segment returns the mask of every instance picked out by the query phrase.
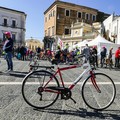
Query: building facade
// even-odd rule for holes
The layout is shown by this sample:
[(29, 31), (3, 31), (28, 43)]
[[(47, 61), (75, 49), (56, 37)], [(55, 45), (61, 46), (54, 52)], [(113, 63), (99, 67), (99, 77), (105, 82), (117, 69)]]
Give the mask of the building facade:
[[(88, 24), (92, 24), (94, 22), (99, 21), (97, 22), (102, 22), (105, 18), (109, 16), (109, 15), (99, 11), (96, 9), (91, 8), (84, 6), (78, 5), (71, 3), (69, 3), (61, 1), (55, 1), (44, 13), (44, 35), (47, 36), (54, 37), (56, 40), (59, 36), (63, 41), (65, 43), (66, 43), (66, 39), (62, 38), (62, 36), (71, 36), (71, 25), (74, 23), (79, 22), (83, 22)], [(71, 39), (70, 37), (69, 40)], [(82, 41), (82, 38), (81, 39)]]
[(120, 16), (113, 14), (112, 15), (107, 18), (107, 19), (103, 21), (103, 28), (106, 34), (107, 38), (108, 39), (113, 42), (117, 44), (120, 44)]
[(0, 40), (1, 42), (5, 40), (5, 37), (4, 32), (8, 31), (11, 32), (12, 37), (14, 41), (14, 45), (17, 45), (24, 44), (25, 40), (25, 34), (26, 28), (25, 30), (26, 18), (26, 14), (23, 12), (7, 8), (3, 7), (0, 7)]
[(64, 46), (63, 46), (64, 48), (66, 44), (70, 44), (68, 45), (72, 48), (74, 45), (79, 43), (83, 41), (84, 40), (90, 41), (96, 37), (99, 33), (100, 27), (97, 25), (100, 23), (92, 24), (92, 25), (82, 22), (78, 22), (71, 24), (71, 34), (69, 35), (62, 35), (62, 38)]
[(43, 49), (43, 42), (42, 42), (39, 40), (37, 40), (32, 38), (30, 39), (25, 40), (25, 46), (29, 49), (35, 52), (36, 50), (36, 48), (41, 47), (39, 48)]

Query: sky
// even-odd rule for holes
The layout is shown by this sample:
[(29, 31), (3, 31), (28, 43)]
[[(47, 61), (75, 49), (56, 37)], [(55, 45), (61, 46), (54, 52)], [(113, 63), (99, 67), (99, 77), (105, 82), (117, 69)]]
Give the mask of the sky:
[[(0, 6), (3, 7), (4, 7), (25, 12), (26, 15), (27, 13), (26, 24), (26, 32), (25, 39), (34, 38), (42, 41), (44, 37), (44, 13), (47, 9), (55, 0), (0, 0)], [(68, 2), (72, 3), (89, 7), (94, 8), (98, 10), (106, 13), (111, 14), (114, 12), (116, 15), (120, 15), (120, 0), (62, 0), (60, 1)]]

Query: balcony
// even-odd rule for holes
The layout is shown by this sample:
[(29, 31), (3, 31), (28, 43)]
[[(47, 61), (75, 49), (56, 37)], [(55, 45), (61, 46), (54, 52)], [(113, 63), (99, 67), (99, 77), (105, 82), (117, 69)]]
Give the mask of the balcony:
[(71, 36), (71, 34), (65, 35), (66, 34), (62, 35), (62, 38), (70, 38)]
[(17, 26), (13, 24), (11, 26), (12, 28), (16, 28)]
[(8, 27), (8, 24), (6, 23), (2, 23), (2, 26), (7, 27)]
[(95, 32), (87, 32), (89, 33), (84, 33), (83, 38), (84, 39), (94, 39), (95, 37), (96, 35), (97, 37), (97, 33)]

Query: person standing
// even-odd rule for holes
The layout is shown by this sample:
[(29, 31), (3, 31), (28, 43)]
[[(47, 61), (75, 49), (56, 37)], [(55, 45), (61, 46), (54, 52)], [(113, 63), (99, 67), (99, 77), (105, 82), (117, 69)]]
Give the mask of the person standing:
[(105, 62), (105, 59), (107, 54), (107, 50), (105, 46), (103, 46), (100, 54), (101, 56), (101, 60), (100, 64), (101, 62), (101, 66), (102, 68)]
[(86, 60), (90, 60), (90, 49), (87, 43), (84, 49), (83, 48), (82, 54), (85, 55)]
[(115, 69), (116, 67), (119, 68), (120, 55), (120, 47), (118, 47), (118, 48), (115, 52)]
[(109, 67), (112, 68), (113, 63), (112, 59), (113, 51), (112, 53), (113, 47), (111, 47), (109, 51), (108, 57), (109, 63)]
[(69, 48), (68, 44), (66, 44), (65, 49), (63, 51), (64, 62), (67, 63), (68, 61), (68, 60), (67, 56), (69, 52), (68, 48)]
[(5, 34), (6, 40), (4, 44), (3, 49), (5, 52), (6, 53), (5, 56), (7, 62), (7, 66), (8, 66), (7, 72), (12, 71), (13, 71), (13, 64), (12, 57), (13, 43), (13, 39), (11, 38), (11, 34), (12, 33), (8, 32), (3, 33)]
[(22, 60), (24, 61), (26, 58), (26, 54), (27, 50), (23, 44), (20, 49), (21, 59)]
[(38, 59), (40, 59), (40, 55), (41, 49), (39, 46), (36, 48), (36, 51)]
[(98, 46), (93, 46), (92, 50), (92, 54), (94, 58), (94, 66), (95, 64), (97, 68), (98, 66), (98, 58), (97, 53), (98, 55), (97, 48), (96, 47)]

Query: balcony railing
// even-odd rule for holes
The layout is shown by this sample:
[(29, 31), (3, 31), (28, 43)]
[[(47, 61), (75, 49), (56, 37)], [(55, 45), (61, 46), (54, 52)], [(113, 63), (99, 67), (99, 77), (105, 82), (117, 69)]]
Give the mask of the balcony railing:
[(69, 35), (62, 35), (62, 38), (70, 38), (71, 36), (71, 34), (67, 34)]

